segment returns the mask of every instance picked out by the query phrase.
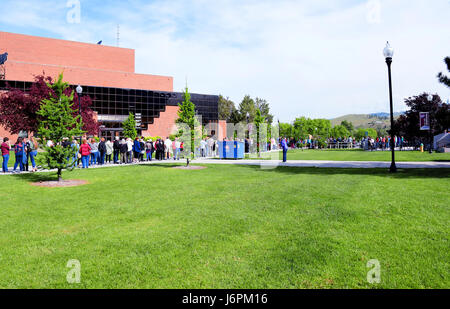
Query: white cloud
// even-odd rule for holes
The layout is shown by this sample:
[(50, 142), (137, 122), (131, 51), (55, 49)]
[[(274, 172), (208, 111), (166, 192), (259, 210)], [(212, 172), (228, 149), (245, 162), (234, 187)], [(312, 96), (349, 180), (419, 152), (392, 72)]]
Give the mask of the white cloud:
[[(297, 116), (331, 117), (349, 113), (388, 111), (387, 74), (382, 52), (386, 40), (390, 40), (395, 50), (393, 73), (396, 111), (405, 109), (401, 99), (425, 91), (438, 92), (444, 99), (450, 96), (449, 90), (437, 82), (436, 74), (445, 69), (443, 58), (450, 55), (449, 21), (448, 16), (450, 5), (446, 0), (423, 1), (391, 0), (380, 1), (379, 23), (369, 19), (367, 1), (348, 0), (282, 1), (190, 1), (173, 0), (151, 2), (129, 1), (105, 6), (86, 1), (82, 1), (82, 22), (78, 25), (64, 24), (64, 17), (51, 19), (51, 14), (65, 14), (65, 10), (57, 6), (48, 6), (41, 14), (32, 14), (33, 10), (20, 9), (30, 16), (19, 21), (53, 33), (63, 38), (87, 41), (103, 40), (106, 44), (115, 45), (116, 25), (121, 24), (121, 46), (136, 49), (136, 68), (139, 73), (157, 74), (174, 76), (174, 87), (177, 92), (184, 86), (186, 75), (192, 92), (226, 95), (238, 103), (245, 94), (262, 97), (270, 102), (273, 113), (283, 121), (292, 120)], [(1, 24), (18, 22), (17, 17), (11, 17)]]

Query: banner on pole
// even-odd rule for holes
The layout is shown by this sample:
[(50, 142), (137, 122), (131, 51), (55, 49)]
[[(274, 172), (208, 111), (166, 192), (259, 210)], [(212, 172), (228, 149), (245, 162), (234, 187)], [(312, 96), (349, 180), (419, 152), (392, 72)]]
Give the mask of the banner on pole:
[(427, 112), (420, 112), (419, 114), (420, 126), (420, 130), (424, 131), (425, 130), (430, 130), (429, 113)]

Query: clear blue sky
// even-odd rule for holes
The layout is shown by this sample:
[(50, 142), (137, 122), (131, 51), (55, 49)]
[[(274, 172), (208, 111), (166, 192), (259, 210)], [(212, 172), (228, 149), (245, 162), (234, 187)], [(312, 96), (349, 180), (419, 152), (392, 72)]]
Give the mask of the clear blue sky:
[(445, 70), (443, 58), (450, 55), (450, 2), (446, 0), (309, 0), (280, 0), (274, 1), (254, 0), (224, 1), (220, 0), (120, 1), (80, 1), (80, 23), (72, 23), (74, 0), (18, 1), (3, 0), (0, 30), (4, 31), (95, 43), (101, 39), (105, 45), (116, 45), (117, 24), (120, 24), (120, 46), (136, 49), (136, 72), (174, 76), (174, 89), (179, 92), (184, 85), (186, 76), (192, 92), (225, 95), (238, 104), (245, 94), (269, 100), (273, 113), (283, 121), (289, 121), (298, 116), (330, 118), (350, 113), (388, 112), (387, 74), (382, 52), (387, 39), (395, 49), (393, 70), (395, 105), (395, 111), (405, 110), (403, 98), (426, 91), (436, 93), (446, 100), (450, 97), (450, 90), (437, 82), (436, 73)]

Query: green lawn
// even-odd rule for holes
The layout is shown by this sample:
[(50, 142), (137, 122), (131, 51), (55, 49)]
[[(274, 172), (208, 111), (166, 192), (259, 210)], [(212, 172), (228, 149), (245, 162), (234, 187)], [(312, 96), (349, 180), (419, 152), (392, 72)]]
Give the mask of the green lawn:
[[(262, 170), (257, 167), (209, 165), (207, 169), (195, 171), (174, 170), (167, 166), (136, 166), (83, 170), (63, 174), (65, 178), (89, 180), (90, 184), (74, 188), (43, 188), (30, 186), (30, 182), (49, 179), (47, 174), (0, 176), (0, 288), (449, 288), (449, 225), (450, 170), (402, 170), (396, 175), (389, 174), (383, 169), (346, 169), (280, 168), (273, 170)], [(66, 281), (68, 259), (78, 259), (82, 264), (80, 285), (70, 285)], [(366, 281), (369, 259), (378, 259), (381, 264), (381, 283), (373, 286)]]
[[(391, 152), (387, 151), (378, 151), (348, 150), (288, 150), (287, 160), (308, 160), (343, 161), (391, 161)], [(436, 153), (430, 154), (427, 152), (422, 153), (418, 151), (396, 151), (395, 155), (398, 162), (414, 162), (437, 161), (450, 161), (450, 153)], [(266, 159), (270, 159), (266, 153), (261, 156)], [(282, 159), (282, 153), (279, 154), (279, 159)]]

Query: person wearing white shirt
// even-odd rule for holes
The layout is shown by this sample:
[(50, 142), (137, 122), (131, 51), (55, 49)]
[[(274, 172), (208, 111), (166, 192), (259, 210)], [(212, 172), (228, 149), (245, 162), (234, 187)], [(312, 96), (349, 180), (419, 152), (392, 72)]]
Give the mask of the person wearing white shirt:
[(172, 142), (169, 137), (167, 137), (164, 143), (165, 147), (165, 154), (164, 159), (170, 159), (170, 152), (172, 148)]
[(207, 148), (206, 155), (207, 157), (212, 156), (213, 152), (214, 139), (210, 137), (210, 138), (207, 139), (207, 146), (206, 150)]
[(202, 139), (200, 143), (201, 153), (201, 157), (205, 157), (206, 155), (206, 151), (207, 143), (205, 139)]
[(106, 146), (106, 159), (107, 163), (111, 163), (111, 158), (114, 150), (113, 148), (113, 144), (109, 138), (105, 144)]
[(127, 147), (127, 161), (128, 163), (132, 163), (132, 155), (133, 143), (131, 139), (129, 138), (128, 137), (126, 141)]

